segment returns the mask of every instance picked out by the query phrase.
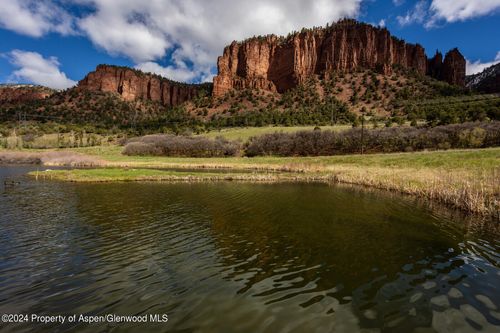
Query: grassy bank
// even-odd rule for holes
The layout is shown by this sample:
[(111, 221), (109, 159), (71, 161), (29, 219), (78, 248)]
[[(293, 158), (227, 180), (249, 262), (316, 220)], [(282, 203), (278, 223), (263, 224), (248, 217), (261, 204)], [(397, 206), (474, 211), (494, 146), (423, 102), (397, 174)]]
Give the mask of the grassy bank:
[[(500, 148), (385, 154), (318, 157), (263, 157), (245, 158), (241, 157), (219, 158), (194, 158), (126, 156), (120, 154), (122, 147), (111, 146), (73, 149), (69, 150), (77, 155), (100, 161), (99, 165), (110, 169), (97, 169), (62, 171), (51, 171), (43, 176), (48, 178), (72, 181), (130, 181), (155, 180), (172, 181), (176, 180), (189, 181), (222, 180), (260, 181), (315, 181), (338, 182), (362, 185), (424, 197), (476, 214), (493, 216), (500, 220)], [(194, 172), (177, 172), (161, 170), (170, 168), (183, 169), (227, 169), (228, 173)], [(235, 174), (231, 171), (246, 170), (260, 171), (259, 173)], [(271, 173), (265, 171), (282, 171)]]
[(253, 172), (249, 173), (213, 172), (198, 172), (146, 169), (103, 168), (99, 169), (52, 170), (30, 172), (30, 175), (38, 179), (43, 179), (76, 182), (120, 182), (143, 181), (178, 181), (182, 182), (215, 181), (240, 181), (263, 182), (304, 181), (329, 181), (329, 176), (325, 174), (283, 173), (273, 173)]
[[(221, 136), (229, 140), (237, 140), (246, 141), (251, 137), (256, 136), (278, 132), (290, 133), (307, 130), (312, 130), (317, 126), (265, 126), (261, 127), (253, 127), (231, 128), (224, 128), (219, 130), (215, 130), (205, 133), (199, 135), (210, 138), (214, 138), (218, 136)], [(326, 130), (339, 131), (346, 130), (353, 127), (350, 125), (336, 125), (332, 126), (319, 126), (322, 130)], [(366, 125), (371, 127), (371, 124)]]
[(447, 171), (464, 170), (468, 172), (477, 172), (490, 171), (500, 168), (500, 148), (437, 151), (406, 153), (328, 156), (312, 157), (279, 157), (267, 156), (247, 158), (243, 157), (203, 158), (170, 157), (152, 156), (127, 156), (120, 154), (124, 147), (116, 146), (78, 148), (62, 151), (69, 151), (86, 155), (105, 161), (105, 166), (112, 167), (161, 168), (216, 168), (255, 170), (312, 171), (327, 170), (335, 166), (396, 168), (437, 169)]

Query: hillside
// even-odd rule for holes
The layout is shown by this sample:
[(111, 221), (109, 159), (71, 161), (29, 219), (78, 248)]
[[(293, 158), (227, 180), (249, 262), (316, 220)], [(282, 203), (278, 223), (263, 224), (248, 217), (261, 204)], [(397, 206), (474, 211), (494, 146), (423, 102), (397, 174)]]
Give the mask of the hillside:
[(187, 104), (187, 110), (191, 113), (210, 120), (219, 126), (258, 126), (270, 124), (291, 125), (305, 124), (310, 125), (325, 125), (333, 123), (351, 123), (362, 114), (375, 121), (385, 122), (389, 119), (396, 122), (421, 119), (443, 124), (470, 120), (489, 119), (499, 119), (500, 96), (494, 95), (483, 95), (471, 93), (467, 89), (449, 84), (412, 71), (396, 67), (390, 77), (371, 70), (361, 70), (348, 73), (336, 73), (325, 80), (315, 76), (282, 94), (259, 89), (232, 90), (220, 97), (198, 99)]
[(62, 124), (75, 124), (84, 125), (90, 128), (96, 127), (105, 128), (128, 128), (132, 129), (153, 126), (157, 129), (166, 124), (181, 122), (185, 124), (190, 123), (185, 112), (178, 108), (165, 106), (158, 102), (143, 99), (128, 101), (116, 93), (84, 90), (73, 88), (65, 91), (57, 92), (43, 100), (33, 100), (25, 103), (14, 105), (0, 105), (0, 122), (9, 122), (21, 120), (25, 122), (32, 122)]
[(471, 89), (481, 92), (488, 93), (500, 93), (500, 63), (489, 67), (485, 69), (480, 73), (472, 75), (466, 77), (466, 86)]
[(371, 70), (361, 70), (348, 73), (338, 72), (326, 79), (315, 76), (282, 94), (259, 89), (233, 90), (220, 97), (209, 96), (210, 85), (206, 84), (199, 94), (190, 100), (174, 106), (165, 104), (160, 100), (141, 98), (125, 98), (119, 92), (92, 90), (80, 86), (64, 91), (56, 92), (44, 99), (35, 99), (21, 103), (0, 105), (0, 121), (5, 122), (22, 120), (44, 122), (71, 123), (108, 128), (112, 127), (142, 131), (182, 127), (208, 128), (232, 126), (293, 125), (329, 125), (333, 123), (353, 123), (362, 113), (378, 123), (389, 120), (396, 122), (418, 119), (428, 120), (440, 124), (482, 119), (499, 119), (500, 97), (496, 95), (471, 94), (466, 89), (448, 84), (410, 70), (395, 68), (391, 77)]
[[(41, 87), (29, 86), (42, 94), (22, 94), (29, 88), (18, 87), (10, 88), (9, 102), (0, 103), (0, 121), (15, 126), (14, 121), (50, 122), (137, 131), (162, 131), (189, 127), (198, 131), (229, 126), (306, 125), (357, 124), (362, 113), (373, 123), (385, 123), (424, 120), (432, 124), (444, 124), (475, 120), (500, 119), (500, 97), (494, 94), (481, 95), (465, 87), (465, 60), (457, 49), (451, 50), (443, 57), (439, 51), (430, 59), (420, 45), (407, 43), (390, 35), (389, 31), (352, 20), (343, 20), (325, 28), (303, 29), (286, 37), (270, 36), (253, 37), (241, 42), (234, 42), (227, 46), (218, 61), (218, 75), (214, 77), (213, 84), (189, 84), (173, 81), (158, 75), (120, 66), (100, 65), (81, 80), (75, 88), (57, 92)], [(468, 83), (484, 81), (480, 75), (474, 79), (468, 78)]]
[(55, 92), (55, 90), (42, 86), (26, 84), (2, 84), (0, 87), (0, 105), (4, 106), (9, 105), (14, 105), (31, 101), (36, 100), (40, 100), (50, 96)]
[[(97, 127), (137, 128), (148, 127), (160, 128), (165, 125), (180, 123), (186, 124), (190, 122), (188, 115), (181, 109), (175, 108), (187, 101), (195, 98), (199, 95), (206, 96), (210, 95), (211, 89), (211, 84), (187, 84), (173, 81), (155, 74), (147, 73), (127, 67), (107, 65), (98, 65), (95, 71), (89, 73), (79, 82), (77, 86), (63, 91), (55, 91), (44, 87), (30, 86), (30, 90), (51, 91), (40, 98), (26, 98), (15, 103), (0, 103), (0, 121), (5, 122), (22, 120), (36, 122), (72, 123)], [(10, 95), (23, 96), (27, 90), (24, 86), (11, 86)]]

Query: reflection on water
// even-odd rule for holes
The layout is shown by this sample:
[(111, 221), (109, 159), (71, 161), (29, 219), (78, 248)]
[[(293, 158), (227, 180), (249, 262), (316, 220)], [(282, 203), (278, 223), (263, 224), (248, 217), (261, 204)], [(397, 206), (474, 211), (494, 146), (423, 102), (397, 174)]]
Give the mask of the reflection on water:
[[(101, 330), (191, 332), (330, 332), (378, 332), (425, 331), (431, 328), (439, 332), (499, 331), (500, 327), (500, 244), (494, 227), (469, 228), (470, 221), (429, 208), (411, 198), (347, 187), (313, 184), (245, 184), (239, 183), (183, 184), (128, 183), (120, 184), (69, 184), (33, 181), (26, 178), (15, 178), (22, 180), (20, 185), (4, 189), (0, 198), (0, 313), (76, 314), (125, 314), (168, 313), (168, 324), (117, 324), (45, 326), (2, 324), (6, 332), (69, 330), (95, 332)], [(13, 170), (0, 167), (0, 178)]]

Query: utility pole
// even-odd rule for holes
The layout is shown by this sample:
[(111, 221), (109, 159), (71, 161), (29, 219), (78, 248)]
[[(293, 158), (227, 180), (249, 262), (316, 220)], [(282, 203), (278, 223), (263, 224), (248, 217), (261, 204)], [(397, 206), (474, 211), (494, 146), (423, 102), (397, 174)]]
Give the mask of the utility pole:
[(334, 113), (333, 100), (330, 101), (331, 115), (331, 126), (334, 126)]
[(363, 155), (364, 151), (364, 113), (362, 113), (361, 118), (361, 126), (362, 124), (361, 131), (361, 155)]

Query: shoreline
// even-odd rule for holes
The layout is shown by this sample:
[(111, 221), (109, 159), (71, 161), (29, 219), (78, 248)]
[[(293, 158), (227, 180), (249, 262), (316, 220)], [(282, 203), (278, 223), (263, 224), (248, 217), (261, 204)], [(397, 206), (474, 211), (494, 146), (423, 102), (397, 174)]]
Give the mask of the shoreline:
[(414, 179), (406, 181), (402, 180), (409, 170), (399, 170), (402, 176), (397, 176), (398, 171), (392, 170), (393, 175), (392, 179), (388, 174), (380, 173), (373, 175), (367, 175), (368, 172), (374, 170), (366, 170), (363, 174), (358, 170), (348, 170), (325, 174), (308, 172), (296, 173), (292, 172), (272, 173), (257, 172), (241, 173), (213, 173), (202, 171), (192, 172), (172, 171), (152, 169), (103, 168), (95, 169), (54, 170), (42, 172), (31, 172), (30, 176), (43, 180), (53, 180), (80, 183), (140, 182), (240, 182), (263, 183), (298, 182), (306, 183), (311, 182), (330, 184), (338, 183), (355, 185), (420, 197), (437, 202), (462, 211), (483, 216), (490, 216), (500, 221), (499, 212), (495, 205), (494, 196), (490, 196), (482, 190), (475, 189), (472, 183), (466, 180), (459, 186), (450, 186), (446, 176), (435, 176), (431, 179), (427, 176), (427, 185), (423, 179), (418, 182)]
[(408, 153), (361, 155), (347, 155), (319, 157), (206, 158), (125, 156), (120, 154), (121, 147), (97, 147), (93, 149), (69, 149), (46, 152), (35, 151), (21, 152), (10, 152), (0, 151), (0, 162), (5, 154), (29, 154), (40, 157), (43, 167), (57, 166), (84, 167), (86, 169), (62, 170), (54, 170), (30, 175), (39, 179), (79, 182), (125, 182), (138, 181), (185, 182), (232, 181), (261, 183), (292, 182), (312, 182), (352, 184), (411, 195), (431, 200), (465, 212), (481, 216), (489, 216), (500, 221), (500, 148), (469, 150), (456, 150)]

